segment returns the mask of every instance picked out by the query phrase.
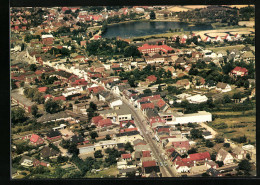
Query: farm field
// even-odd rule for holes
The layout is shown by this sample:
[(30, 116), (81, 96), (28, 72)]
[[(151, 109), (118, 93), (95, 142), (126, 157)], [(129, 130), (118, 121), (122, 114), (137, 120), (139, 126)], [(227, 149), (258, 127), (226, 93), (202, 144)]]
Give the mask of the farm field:
[[(242, 111), (234, 111), (232, 110), (232, 106), (230, 105), (231, 106), (220, 107), (220, 111), (215, 111), (212, 112), (213, 116), (217, 116), (216, 117), (212, 122), (207, 124), (210, 126), (219, 133), (222, 134), (228, 139), (239, 137), (246, 136), (248, 141), (255, 142), (256, 140), (255, 136), (256, 128), (256, 110), (254, 107), (252, 110)], [(221, 126), (224, 122), (224, 126), (222, 128)]]

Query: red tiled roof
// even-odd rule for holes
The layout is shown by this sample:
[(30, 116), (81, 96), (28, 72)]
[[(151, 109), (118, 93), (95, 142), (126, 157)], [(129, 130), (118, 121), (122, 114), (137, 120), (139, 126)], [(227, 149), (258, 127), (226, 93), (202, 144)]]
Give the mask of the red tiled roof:
[(40, 138), (41, 140), (40, 136), (36, 135), (37, 134), (32, 134), (31, 138), (30, 139), (31, 142), (36, 143)]
[(238, 66), (236, 67), (232, 70), (232, 73), (237, 71), (246, 73), (247, 72), (249, 71), (245, 68), (239, 67)]
[(144, 161), (146, 162), (142, 162), (142, 165), (145, 169), (145, 167), (149, 167), (156, 166), (156, 162), (154, 161)]
[(144, 109), (148, 109), (149, 108), (154, 109), (154, 104), (152, 103), (148, 103), (144, 104), (141, 104), (141, 109), (143, 110)]
[(60, 97), (54, 97), (55, 102), (57, 100), (61, 100), (65, 101), (67, 99), (63, 96), (58, 96)]
[(177, 142), (172, 142), (172, 145), (176, 148), (186, 148), (188, 150), (190, 148), (189, 141), (175, 141)]
[(47, 98), (52, 98), (53, 96), (49, 94), (48, 94), (44, 96), (45, 100)]
[(157, 80), (157, 77), (155, 75), (151, 75), (147, 77), (148, 80), (153, 82)]
[(189, 159), (191, 161), (198, 161), (207, 159), (210, 160), (211, 159), (210, 156), (209, 152), (205, 152), (201, 153), (189, 154), (188, 158), (186, 159)]
[(113, 125), (112, 124), (112, 123), (111, 119), (104, 119), (99, 121), (98, 122), (98, 126), (102, 127), (107, 126)]
[(39, 87), (38, 90), (40, 92), (44, 92), (49, 88), (47, 87)]
[(162, 99), (158, 99), (160, 100), (156, 103), (157, 106), (161, 108), (162, 107), (167, 103)]
[(169, 132), (170, 131), (169, 128), (160, 128), (156, 131), (159, 132)]
[(150, 49), (158, 49), (168, 52), (168, 51), (172, 51), (174, 49), (166, 45), (153, 45), (145, 44), (137, 49), (140, 51)]
[(121, 158), (124, 159), (130, 159), (131, 158), (131, 154), (121, 154)]
[(92, 118), (92, 122), (96, 124), (101, 120), (104, 118), (101, 116), (96, 116)]
[(142, 151), (142, 156), (145, 157), (151, 157), (150, 152), (151, 151)]

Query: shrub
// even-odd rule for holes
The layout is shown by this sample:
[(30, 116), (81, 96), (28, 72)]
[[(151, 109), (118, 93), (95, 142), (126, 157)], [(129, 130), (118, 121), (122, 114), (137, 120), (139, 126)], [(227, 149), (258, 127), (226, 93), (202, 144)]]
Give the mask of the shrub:
[(230, 146), (230, 143), (224, 143), (223, 146), (227, 148), (231, 147)]

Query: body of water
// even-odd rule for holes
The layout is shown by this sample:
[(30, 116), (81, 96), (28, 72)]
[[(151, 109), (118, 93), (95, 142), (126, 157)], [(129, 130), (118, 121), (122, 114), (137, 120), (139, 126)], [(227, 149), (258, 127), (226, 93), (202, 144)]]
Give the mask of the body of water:
[(126, 38), (142, 36), (157, 34), (166, 33), (170, 29), (183, 28), (184, 31), (192, 31), (205, 30), (209, 30), (213, 29), (211, 25), (199, 25), (189, 26), (188, 27), (189, 23), (179, 22), (131, 22), (129, 23), (116, 24), (114, 25), (108, 26), (107, 30), (102, 36), (106, 38), (110, 38), (118, 36), (122, 38)]

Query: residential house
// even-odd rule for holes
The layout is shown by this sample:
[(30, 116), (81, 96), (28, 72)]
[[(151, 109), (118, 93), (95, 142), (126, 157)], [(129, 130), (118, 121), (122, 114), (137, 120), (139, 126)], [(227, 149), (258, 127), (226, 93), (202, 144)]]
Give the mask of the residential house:
[(132, 158), (131, 154), (121, 154), (121, 159), (125, 161), (131, 161), (132, 159)]
[(144, 161), (146, 162), (142, 162), (142, 165), (143, 171), (145, 174), (149, 174), (153, 172), (154, 170), (156, 173), (160, 172), (160, 170), (159, 166), (157, 166), (155, 161)]
[(20, 161), (20, 164), (25, 167), (32, 167), (33, 165), (33, 159), (31, 157), (24, 155), (23, 155)]
[(216, 90), (222, 92), (228, 92), (232, 90), (230, 85), (226, 83), (220, 82), (218, 82), (216, 86)]
[(232, 152), (235, 159), (240, 160), (244, 159), (246, 156), (246, 152), (243, 148), (239, 147), (234, 147), (236, 148), (233, 148)]
[(87, 144), (83, 145), (78, 145), (77, 147), (79, 150), (79, 154), (85, 154), (90, 153), (95, 151), (95, 146), (92, 144)]
[(187, 79), (181, 79), (183, 80), (179, 80), (176, 82), (176, 86), (179, 87), (181, 87), (187, 89), (189, 89), (191, 84), (189, 80)]
[(203, 138), (207, 140), (209, 139), (213, 139), (213, 135), (210, 133), (212, 132), (206, 131), (202, 133)]
[(146, 78), (146, 82), (151, 83), (155, 82), (157, 79), (157, 77), (153, 75), (151, 75)]
[(56, 150), (48, 146), (47, 146), (43, 148), (40, 153), (41, 155), (41, 159), (50, 158), (54, 158), (58, 156), (59, 152)]
[(37, 146), (37, 145), (41, 145), (45, 143), (44, 142), (43, 137), (42, 139), (39, 135), (33, 134), (32, 134), (30, 139), (30, 143)]
[(241, 76), (242, 77), (247, 75), (248, 74), (248, 70), (246, 68), (238, 67), (238, 66), (234, 68), (230, 73), (230, 75), (235, 76)]
[(233, 163), (233, 159), (234, 159), (232, 155), (228, 152), (225, 150), (221, 148), (217, 154), (216, 159), (216, 161), (223, 161), (224, 165), (232, 164)]

